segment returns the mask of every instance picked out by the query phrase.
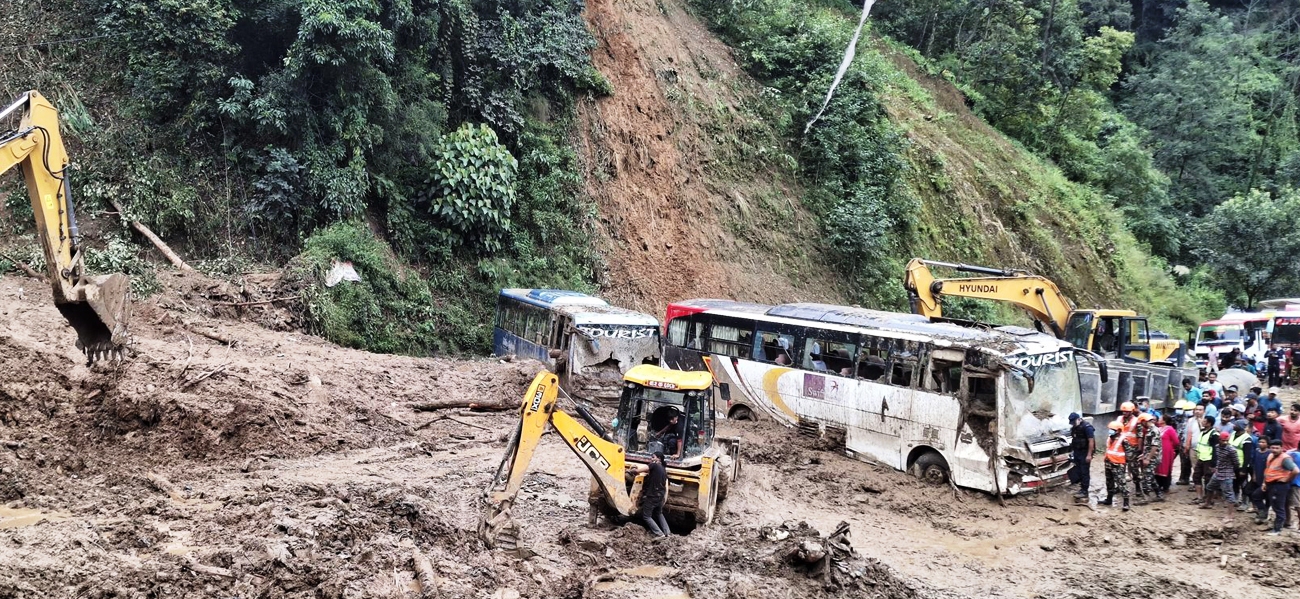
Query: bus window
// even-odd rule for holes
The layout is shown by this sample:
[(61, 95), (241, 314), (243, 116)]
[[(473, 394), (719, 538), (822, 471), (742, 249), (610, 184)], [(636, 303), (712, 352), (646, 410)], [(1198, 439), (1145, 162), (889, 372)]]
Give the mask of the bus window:
[(984, 410), (992, 410), (996, 403), (996, 382), (994, 378), (982, 376), (967, 375), (967, 389), (969, 400), (978, 408)]
[(872, 348), (868, 344), (874, 345), (877, 340), (868, 338), (859, 351), (857, 373), (858, 378), (873, 381), (880, 381), (884, 376), (887, 369), (887, 350)]
[(913, 386), (919, 358), (917, 345), (913, 342), (908, 342), (897, 340), (881, 340), (882, 349), (887, 348), (889, 352), (888, 359), (890, 366), (890, 385), (909, 387)]
[(855, 344), (826, 339), (809, 338), (805, 341), (801, 364), (803, 368), (816, 371), (849, 376), (853, 375), (855, 363), (854, 357), (855, 349)]
[(960, 389), (960, 383), (964, 353), (958, 350), (944, 349), (934, 350), (931, 356), (928, 368), (930, 375), (924, 383), (927, 390), (949, 395), (956, 395)]
[(712, 353), (745, 359), (749, 359), (750, 349), (752, 345), (752, 332), (735, 326), (715, 323), (710, 327), (708, 351)]
[(760, 355), (756, 355), (755, 359), (782, 365), (792, 365), (793, 361), (790, 355), (790, 350), (793, 346), (793, 335), (771, 332), (759, 331), (760, 345)]
[(672, 346), (698, 350), (703, 349), (703, 336), (704, 324), (690, 317), (680, 317), (675, 319), (669, 324), (668, 333), (668, 345)]

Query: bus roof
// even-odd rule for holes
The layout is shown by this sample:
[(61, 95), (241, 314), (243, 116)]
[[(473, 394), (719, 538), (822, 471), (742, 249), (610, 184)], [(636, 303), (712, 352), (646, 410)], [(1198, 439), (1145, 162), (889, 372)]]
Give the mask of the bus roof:
[(1250, 312), (1243, 312), (1241, 313), (1229, 313), (1218, 319), (1202, 322), (1199, 327), (1214, 326), (1221, 326), (1242, 325), (1247, 322), (1269, 321), (1272, 317), (1272, 313)]
[(677, 306), (740, 316), (763, 316), (765, 320), (812, 321), (822, 323), (832, 329), (866, 328), (893, 333), (897, 336), (915, 339), (941, 339), (967, 346), (992, 346), (1005, 353), (1012, 353), (1023, 350), (1037, 353), (1068, 347), (1067, 343), (1052, 336), (1028, 328), (1012, 326), (994, 327), (965, 325), (950, 321), (935, 321), (921, 315), (900, 313), (816, 303), (794, 303), (775, 306), (710, 299), (697, 299), (674, 303)]
[(499, 295), (570, 316), (575, 325), (598, 325), (659, 326), (658, 319), (651, 315), (611, 305), (603, 299), (583, 293), (569, 290), (508, 288), (502, 289)]

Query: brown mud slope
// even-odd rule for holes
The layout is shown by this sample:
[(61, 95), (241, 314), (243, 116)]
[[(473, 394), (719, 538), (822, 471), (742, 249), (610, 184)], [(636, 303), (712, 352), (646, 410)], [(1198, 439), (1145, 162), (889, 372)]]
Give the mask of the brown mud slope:
[(716, 39), (675, 0), (592, 0), (586, 7), (585, 17), (599, 44), (592, 56), (597, 69), (613, 84), (613, 95), (579, 104), (579, 150), (584, 162), (587, 193), (598, 202), (602, 249), (609, 267), (602, 279), (602, 293), (620, 304), (660, 314), (666, 302), (691, 297), (725, 297), (778, 303), (802, 300), (835, 300), (839, 294), (830, 273), (810, 241), (818, 238), (815, 220), (801, 207), (795, 176), (779, 165), (780, 141), (747, 99), (759, 98), (760, 87), (738, 68), (728, 48)]

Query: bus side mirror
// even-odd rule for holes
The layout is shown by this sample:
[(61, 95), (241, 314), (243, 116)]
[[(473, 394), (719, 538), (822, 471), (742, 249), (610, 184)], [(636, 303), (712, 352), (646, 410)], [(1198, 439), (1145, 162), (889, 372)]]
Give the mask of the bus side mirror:
[(1103, 383), (1108, 382), (1108, 366), (1105, 358), (1098, 354), (1088, 350), (1075, 347), (1074, 351), (1076, 355), (1082, 355), (1087, 359), (1097, 365), (1099, 371), (1100, 381)]

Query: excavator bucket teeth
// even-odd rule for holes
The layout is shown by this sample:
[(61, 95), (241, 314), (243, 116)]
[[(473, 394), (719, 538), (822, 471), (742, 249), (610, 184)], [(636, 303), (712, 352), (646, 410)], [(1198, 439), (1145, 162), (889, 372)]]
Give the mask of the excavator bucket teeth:
[(481, 540), (490, 548), (512, 550), (518, 548), (519, 534), (520, 530), (518, 525), (511, 515), (509, 507), (503, 508), (491, 508), (480, 523), (479, 532)]
[(129, 339), (128, 328), (130, 316), (130, 282), (128, 277), (122, 274), (113, 274), (87, 278), (73, 288), (73, 298), (55, 305), (77, 334), (77, 347), (86, 353), (89, 363), (106, 360), (121, 359), (124, 347)]

